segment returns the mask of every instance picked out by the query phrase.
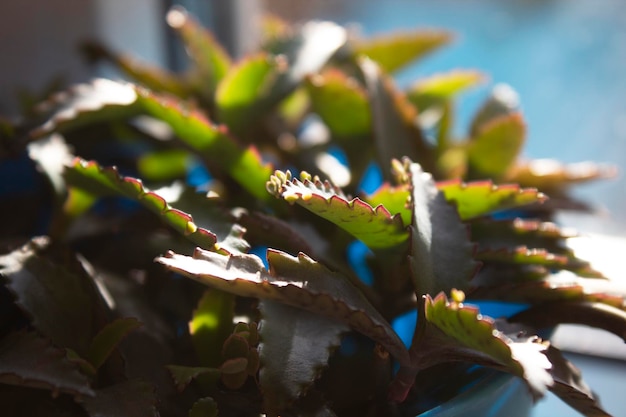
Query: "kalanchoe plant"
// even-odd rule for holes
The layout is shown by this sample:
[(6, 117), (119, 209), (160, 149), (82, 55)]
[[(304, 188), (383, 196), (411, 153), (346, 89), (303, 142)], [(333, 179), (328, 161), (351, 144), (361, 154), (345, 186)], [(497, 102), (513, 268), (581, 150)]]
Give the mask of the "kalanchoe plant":
[[(416, 31), (362, 40), (332, 22), (311, 22), (293, 27), (274, 18), (266, 20), (261, 50), (234, 63), (213, 37), (181, 9), (172, 9), (167, 20), (183, 41), (192, 63), (184, 75), (153, 68), (92, 42), (83, 45), (89, 59), (113, 62), (137, 83), (99, 79), (56, 94), (39, 105), (28, 120), (2, 124), (3, 165), (22, 159), (36, 190), (3, 194), (2, 315), (0, 341), (0, 395), (6, 408), (30, 415), (158, 416), (416, 415), (451, 398), (472, 380), (494, 369), (519, 377), (536, 400), (550, 390), (587, 416), (607, 416), (573, 366), (544, 338), (558, 323), (590, 324), (626, 338), (625, 296), (564, 244), (574, 233), (551, 222), (555, 209), (583, 209), (587, 206), (570, 198), (566, 190), (574, 183), (610, 176), (612, 169), (596, 165), (570, 166), (551, 161), (522, 161), (519, 156), (526, 134), (524, 119), (511, 92), (499, 86), (478, 112), (465, 139), (453, 138), (454, 99), (460, 92), (485, 80), (477, 71), (457, 70), (423, 79), (401, 92), (387, 75), (451, 41), (450, 33), (437, 31)], [(482, 299), (516, 304), (520, 312), (506, 317), (488, 318), (476, 306)], [(418, 312), (416, 325), (408, 331), (390, 324), (410, 312)], [(26, 182), (25, 174), (2, 182)], [(371, 181), (378, 168), (382, 179)]]

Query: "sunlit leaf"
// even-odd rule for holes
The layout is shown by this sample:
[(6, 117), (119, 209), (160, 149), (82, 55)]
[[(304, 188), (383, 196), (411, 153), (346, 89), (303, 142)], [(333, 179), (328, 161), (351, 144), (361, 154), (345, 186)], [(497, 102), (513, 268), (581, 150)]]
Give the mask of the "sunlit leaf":
[(526, 133), (525, 123), (520, 113), (513, 113), (495, 118), (484, 124), (471, 139), (468, 146), (468, 161), (471, 176), (477, 178), (491, 178), (495, 180), (504, 177), (513, 166), (524, 144)]
[(389, 35), (379, 35), (368, 39), (355, 41), (353, 47), (355, 54), (362, 54), (367, 56), (374, 61), (386, 72), (393, 72), (413, 62), (423, 58), (430, 53), (452, 41), (452, 35), (450, 32), (435, 30), (416, 30), (411, 32), (397, 33)]
[(197, 250), (193, 258), (172, 253), (155, 260), (172, 270), (216, 288), (246, 297), (257, 297), (303, 309), (347, 324), (352, 328), (377, 341), (401, 362), (407, 362), (407, 352), (399, 338), (386, 321), (356, 288), (352, 286), (346, 277), (331, 271), (302, 253), (296, 258), (284, 253), (272, 250), (268, 251), (269, 273), (265, 268), (261, 260), (255, 255), (235, 255), (225, 256), (211, 252)]
[(119, 343), (131, 332), (141, 326), (141, 322), (134, 318), (120, 318), (109, 323), (102, 329), (98, 333), (94, 338), (86, 354), (86, 358), (96, 370), (103, 364)]
[(317, 178), (310, 178), (303, 176), (303, 182), (295, 178), (291, 179), (291, 174), (278, 171), (269, 179), (267, 187), (270, 193), (291, 203), (296, 203), (339, 226), (373, 249), (393, 247), (405, 242), (408, 238), (408, 234), (399, 216), (392, 216), (386, 208), (380, 205), (375, 208), (357, 198), (348, 200), (342, 192), (328, 182), (323, 183)]
[(55, 396), (61, 393), (67, 393), (76, 396), (94, 396), (93, 392), (86, 376), (81, 373), (77, 364), (67, 359), (64, 351), (52, 345), (49, 341), (31, 331), (20, 331), (7, 334), (0, 341), (0, 383), (49, 390)]
[(365, 201), (374, 206), (382, 205), (389, 210), (392, 215), (400, 214), (404, 225), (410, 225), (412, 221), (412, 214), (409, 205), (410, 191), (408, 185), (393, 187), (386, 183), (385, 183), (372, 194), (365, 197)]
[(518, 94), (513, 88), (506, 84), (496, 84), (493, 88), (489, 97), (483, 104), (474, 117), (471, 123), (469, 137), (475, 137), (483, 127), (495, 119), (519, 112), (520, 108), (520, 100)]
[(176, 149), (172, 150), (156, 151), (151, 153), (147, 153), (138, 158), (137, 163), (137, 168), (141, 178), (150, 181), (165, 181), (183, 178), (187, 172), (191, 158), (190, 152), (183, 150)]
[(208, 230), (197, 227), (191, 216), (169, 206), (164, 198), (145, 189), (141, 181), (134, 178), (121, 176), (115, 167), (103, 168), (93, 161), (89, 162), (77, 158), (71, 167), (67, 168), (65, 177), (71, 186), (81, 188), (99, 196), (121, 196), (135, 200), (159, 216), (164, 222), (199, 246), (205, 248), (213, 248), (216, 242), (216, 236)]
[(196, 352), (203, 366), (216, 367), (221, 363), (221, 352), (223, 343), (231, 333), (235, 302), (233, 294), (211, 289), (205, 291), (197, 306), (189, 323), (189, 329)]
[(439, 106), (464, 90), (474, 87), (484, 82), (486, 78), (481, 72), (473, 70), (454, 70), (449, 72), (436, 74), (425, 78), (421, 78), (408, 88), (407, 95), (408, 100), (414, 104), (421, 112), (433, 106)]

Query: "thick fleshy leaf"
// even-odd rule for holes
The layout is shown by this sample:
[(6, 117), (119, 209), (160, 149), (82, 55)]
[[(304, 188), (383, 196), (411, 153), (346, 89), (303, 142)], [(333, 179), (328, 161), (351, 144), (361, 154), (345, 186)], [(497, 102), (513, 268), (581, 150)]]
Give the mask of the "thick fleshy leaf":
[(262, 366), (260, 373), (260, 382), (266, 405), (270, 410), (280, 411), (304, 394), (318, 377), (327, 365), (331, 352), (339, 346), (342, 334), (350, 329), (347, 325), (313, 313), (264, 299), (260, 306), (263, 319), (260, 334), (262, 342), (260, 346), (260, 355)]
[(469, 175), (474, 178), (490, 178), (496, 180), (503, 178), (512, 169), (525, 141), (526, 131), (525, 121), (520, 113), (513, 113), (495, 118), (484, 124), (478, 130), (475, 136), (470, 139), (468, 146), (468, 162), (470, 171)]
[(447, 292), (454, 288), (459, 289), (467, 288), (471, 277), (476, 273), (477, 265), (473, 258), (474, 245), (470, 242), (467, 227), (462, 223), (454, 206), (447, 202), (443, 193), (439, 191), (431, 175), (423, 172), (418, 164), (405, 160), (405, 169), (410, 176), (411, 196), (411, 202), (413, 217), (410, 228), (411, 240), (410, 258), (412, 278), (418, 295), (427, 294), (435, 294), (441, 291)]
[(96, 391), (95, 397), (91, 398), (86, 398), (81, 402), (90, 417), (158, 417), (159, 413), (156, 406), (157, 400), (154, 386), (150, 383), (139, 380), (129, 380)]
[(343, 275), (331, 271), (304, 254), (299, 254), (297, 258), (281, 252), (272, 250), (268, 250), (269, 272), (264, 267), (261, 259), (254, 255), (234, 255), (226, 256), (197, 249), (194, 258), (171, 253), (155, 260), (172, 270), (216, 288), (246, 297), (255, 297), (278, 302), (312, 312), (347, 324), (354, 329), (378, 342), (401, 362), (407, 362), (408, 356), (405, 347), (387, 322), (356, 288)]
[(535, 396), (542, 396), (548, 387), (554, 383), (549, 371), (552, 365), (544, 353), (548, 346), (533, 338), (525, 342), (516, 342), (497, 330), (492, 320), (481, 316), (478, 310), (472, 307), (468, 307), (456, 301), (449, 301), (445, 295), (439, 294), (434, 300), (428, 295), (425, 300), (425, 317), (428, 323), (456, 342), (446, 348), (452, 351), (458, 350), (460, 356), (467, 355), (486, 356), (501, 365), (503, 369), (524, 379)]
[(94, 396), (87, 377), (80, 372), (77, 364), (66, 358), (65, 351), (54, 346), (47, 340), (30, 331), (20, 331), (7, 334), (0, 342), (0, 383), (49, 390), (55, 396), (61, 393), (67, 393), (76, 396)]
[(187, 417), (218, 417), (218, 410), (217, 403), (211, 397), (205, 397), (207, 398), (202, 398), (195, 402), (189, 412)]
[(62, 175), (65, 165), (71, 162), (73, 158), (70, 148), (60, 135), (51, 135), (28, 145), (28, 152), (30, 157), (37, 165), (46, 176), (50, 182), (58, 198), (62, 198), (66, 191), (66, 189)]
[(290, 32), (286, 36), (275, 39), (266, 48), (270, 55), (259, 55), (243, 61), (229, 72), (219, 85), (216, 97), (218, 112), (221, 121), (225, 123), (236, 133), (245, 132), (264, 115), (299, 86), (307, 75), (318, 72), (345, 42), (347, 37), (345, 29), (331, 22), (313, 22), (307, 23), (297, 30)]
[(385, 183), (371, 195), (365, 197), (365, 201), (366, 201), (373, 206), (381, 205), (388, 209), (393, 215), (400, 214), (404, 225), (409, 226), (412, 221), (412, 213), (409, 205), (410, 193), (409, 185), (403, 185), (395, 187)]
[(43, 105), (42, 113), (48, 120), (30, 134), (37, 138), (55, 131), (64, 132), (99, 121), (108, 121), (124, 119), (143, 114), (157, 118), (170, 126), (176, 136), (190, 147), (209, 167), (227, 172), (244, 188), (260, 200), (268, 197), (263, 188), (265, 182), (271, 173), (271, 168), (263, 163), (256, 149), (252, 147), (243, 148), (231, 137), (223, 126), (213, 124), (202, 113), (190, 106), (169, 97), (160, 96), (145, 89), (128, 83), (120, 83), (102, 79), (97, 79), (89, 84), (80, 84), (65, 93), (59, 93)]
[(549, 194), (553, 193), (560, 194), (569, 186), (599, 179), (613, 178), (617, 173), (616, 166), (606, 165), (602, 165), (591, 162), (585, 162), (569, 164), (564, 164), (558, 161), (549, 159), (538, 159), (519, 163), (512, 171), (506, 179), (528, 187), (536, 187), (544, 191)]
[(558, 350), (551, 346), (547, 350), (546, 354), (553, 366), (551, 373), (556, 383), (549, 389), (566, 403), (582, 414), (588, 417), (612, 417), (607, 412), (602, 409), (591, 390), (583, 380), (581, 373), (573, 364), (566, 360)]
[[(306, 84), (311, 101), (311, 110), (319, 116), (329, 128), (333, 136), (339, 140), (356, 139), (367, 136), (371, 131), (371, 112), (368, 101), (366, 91), (360, 86), (356, 80), (337, 70), (330, 70), (310, 78)], [(361, 153), (363, 151), (361, 144)]]
[(429, 108), (442, 106), (446, 102), (461, 92), (484, 82), (486, 78), (482, 73), (474, 70), (454, 70), (449, 72), (436, 74), (428, 77), (419, 79), (407, 90), (407, 98), (412, 103), (422, 112)]
[(203, 377), (207, 377), (215, 383), (219, 380), (221, 373), (218, 369), (205, 367), (192, 367), (172, 365), (165, 366), (170, 373), (178, 390), (182, 391), (195, 379)]
[(384, 206), (380, 205), (375, 208), (357, 198), (348, 200), (339, 189), (333, 186), (328, 182), (321, 182), (318, 177), (312, 178), (306, 173), (301, 175), (302, 181), (291, 177), (291, 172), (284, 173), (277, 170), (267, 183), (267, 188), (270, 193), (292, 204), (297, 203), (323, 218), (327, 219), (348, 232), (372, 249), (377, 249), (393, 247), (407, 241), (408, 233), (403, 224), (400, 216), (392, 216)]
[(193, 313), (192, 319), (189, 323), (189, 329), (196, 352), (202, 365), (212, 367), (216, 367), (220, 365), (221, 361), (221, 352), (223, 343), (231, 333), (235, 304), (234, 295), (218, 290), (210, 289), (205, 291)]
[(77, 259), (63, 248), (51, 244), (47, 238), (35, 238), (24, 246), (0, 258), (0, 274), (6, 279), (7, 287), (15, 298), (15, 303), (29, 317), (34, 328), (52, 340), (56, 346), (73, 349), (81, 355), (85, 353), (93, 337), (104, 322), (104, 307), (93, 281)]
[(417, 30), (412, 32), (398, 33), (390, 35), (381, 35), (368, 39), (355, 41), (353, 47), (355, 54), (362, 54), (377, 62), (378, 65), (386, 72), (393, 72), (407, 65), (424, 57), (428, 54), (452, 41), (452, 35), (450, 32), (435, 30)]
[(446, 181), (437, 183), (437, 187), (445, 196), (446, 200), (455, 203), (460, 216), (464, 220), (487, 215), (494, 212), (519, 207), (530, 204), (544, 202), (547, 198), (543, 193), (531, 188), (521, 188), (514, 184), (495, 185), (490, 181), (481, 181), (466, 183), (455, 180), (453, 181)]
[(76, 158), (72, 166), (67, 168), (65, 176), (70, 185), (87, 191), (100, 196), (122, 196), (137, 201), (156, 214), (167, 224), (197, 245), (204, 248), (213, 248), (216, 242), (216, 236), (208, 230), (198, 227), (191, 216), (169, 206), (165, 199), (153, 192), (147, 191), (140, 180), (134, 178), (121, 176), (115, 167), (102, 168), (94, 161), (89, 162)]
[(421, 164), (424, 169), (429, 172), (436, 172), (436, 166), (433, 151), (426, 141), (420, 129), (417, 125), (417, 110), (394, 85), (390, 77), (383, 73), (373, 61), (366, 59), (362, 59), (359, 64), (364, 77), (370, 104), (373, 126), (373, 132), (378, 162), (381, 166), (383, 176), (386, 180), (391, 181), (391, 160), (407, 157)]
[(121, 318), (113, 321), (100, 330), (98, 334), (94, 338), (86, 354), (86, 358), (96, 370), (102, 365), (117, 346), (129, 333), (141, 326), (141, 322), (135, 318)]
[(520, 100), (518, 94), (513, 88), (506, 84), (496, 84), (493, 88), (489, 97), (480, 108), (474, 117), (471, 123), (469, 136), (474, 137), (478, 135), (479, 131), (493, 120), (514, 113), (519, 112), (520, 108)]
[(154, 91), (173, 94), (179, 97), (185, 97), (189, 95), (189, 87), (183, 79), (177, 75), (162, 68), (156, 66), (149, 63), (143, 62), (132, 56), (112, 51), (103, 45), (97, 42), (86, 42), (81, 45), (81, 51), (91, 61), (106, 60), (111, 62), (125, 74), (142, 85)]
[(174, 149), (147, 153), (139, 157), (137, 161), (137, 167), (140, 177), (149, 181), (169, 181), (183, 178), (187, 172), (191, 159), (191, 153), (185, 150)]
[(226, 74), (231, 64), (229, 56), (219, 43), (218, 44), (212, 34), (203, 27), (181, 7), (174, 6), (168, 13), (166, 18), (169, 26), (176, 30), (183, 41), (187, 53), (194, 63), (193, 78), (195, 80), (194, 85), (207, 100), (211, 100), (214, 93), (219, 82)]

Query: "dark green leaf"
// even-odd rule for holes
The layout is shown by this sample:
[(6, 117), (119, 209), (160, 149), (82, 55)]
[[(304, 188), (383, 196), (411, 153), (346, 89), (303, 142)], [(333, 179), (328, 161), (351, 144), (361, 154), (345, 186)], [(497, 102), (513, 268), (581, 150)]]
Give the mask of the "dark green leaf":
[(191, 58), (194, 64), (193, 75), (193, 86), (203, 95), (206, 100), (210, 102), (216, 89), (218, 83), (226, 74), (231, 64), (229, 56), (219, 43), (218, 44), (212, 34), (204, 28), (181, 7), (174, 6), (167, 14), (167, 21), (170, 27), (177, 31), (184, 43), (186, 51)]
[(84, 398), (82, 401), (83, 406), (90, 417), (158, 417), (159, 413), (156, 407), (157, 399), (154, 386), (150, 383), (139, 380), (129, 380), (96, 391), (96, 396), (92, 398)]
[(306, 392), (327, 365), (331, 352), (340, 345), (342, 333), (350, 330), (345, 324), (296, 308), (270, 301), (264, 299), (260, 306), (263, 318), (260, 335), (263, 342), (260, 347), (262, 366), (260, 373), (260, 382), (266, 405), (270, 410), (282, 410)]
[(51, 244), (47, 238), (35, 238), (31, 242), (9, 254), (0, 257), (0, 274), (6, 279), (8, 288), (14, 296), (16, 304), (22, 309), (31, 320), (32, 325), (43, 334), (51, 339), (56, 346), (70, 348), (82, 355), (86, 352), (93, 337), (103, 323), (104, 307), (93, 281), (76, 258), (61, 248)]
[(204, 248), (213, 248), (216, 242), (216, 235), (196, 225), (191, 216), (169, 206), (163, 198), (152, 192), (147, 191), (140, 180), (134, 178), (121, 176), (115, 167), (103, 168), (93, 161), (89, 162), (77, 158), (71, 166), (67, 168), (65, 178), (71, 186), (80, 188), (97, 195), (104, 196), (113, 195), (126, 197), (137, 201), (156, 214), (167, 224), (197, 245)]
[(10, 333), (0, 340), (0, 383), (49, 390), (55, 396), (61, 393), (67, 393), (76, 396), (94, 396), (93, 392), (86, 376), (79, 372), (79, 366), (71, 360), (67, 359), (64, 351), (54, 346), (47, 340), (39, 336), (34, 332), (20, 331), (18, 332)]
[(433, 51), (451, 42), (452, 38), (451, 33), (443, 31), (427, 30), (416, 30), (416, 31), (401, 33), (395, 33), (391, 35), (381, 35), (365, 40), (356, 41), (353, 46), (355, 54), (362, 54), (367, 56), (374, 61), (386, 72), (393, 72), (409, 64), (414, 61), (421, 59)]
[(174, 380), (176, 386), (179, 391), (183, 391), (194, 379), (206, 376), (214, 382), (217, 382), (221, 374), (219, 370), (214, 368), (200, 367), (192, 367), (172, 365), (165, 366)]
[(367, 136), (371, 131), (371, 113), (366, 92), (358, 83), (355, 78), (351, 78), (337, 70), (330, 70), (310, 78), (306, 84), (311, 101), (311, 108), (326, 124), (335, 138), (342, 140), (358, 139)]
[(103, 364), (119, 343), (131, 332), (142, 325), (136, 318), (120, 318), (106, 325), (94, 338), (86, 354), (86, 358), (96, 370)]
[(520, 113), (513, 113), (492, 119), (487, 123), (483, 124), (469, 143), (468, 154), (468, 162), (471, 176), (475, 178), (490, 178), (495, 180), (503, 178), (512, 169), (525, 141), (526, 129), (525, 123)]
[(207, 398), (202, 398), (195, 402), (189, 412), (188, 417), (218, 417), (218, 410), (217, 403), (211, 397), (205, 397)]
[(234, 313), (235, 300), (232, 294), (216, 290), (210, 289), (205, 291), (196, 308), (189, 324), (189, 329), (196, 352), (202, 365), (212, 367), (217, 367), (221, 362), (221, 352), (223, 343), (231, 333)]
[(211, 252), (197, 250), (193, 258), (172, 253), (156, 259), (160, 263), (175, 271), (211, 286), (245, 297), (257, 297), (303, 309), (344, 323), (381, 344), (402, 363), (408, 360), (407, 352), (403, 344), (387, 322), (356, 288), (352, 286), (346, 277), (331, 271), (302, 253), (296, 258), (281, 252), (272, 250), (268, 250), (269, 272), (265, 269), (261, 260), (254, 255), (235, 255), (225, 256)]
[(292, 204), (296, 203), (339, 226), (373, 249), (387, 248), (397, 246), (408, 239), (408, 233), (399, 216), (392, 216), (384, 206), (380, 205), (375, 208), (357, 198), (348, 200), (339, 189), (326, 182), (322, 183), (317, 177), (312, 178), (306, 173), (301, 175), (303, 182), (296, 179), (291, 179), (291, 174), (276, 171), (267, 184), (268, 191), (277, 197), (285, 200)]
[(382, 172), (386, 180), (391, 180), (391, 160), (400, 159), (406, 156), (422, 165), (425, 170), (432, 173), (436, 171), (436, 166), (433, 151), (424, 138), (422, 133), (417, 124), (417, 110), (394, 85), (390, 77), (383, 73), (375, 63), (367, 59), (362, 59), (360, 63), (360, 68), (364, 76), (369, 99), (373, 125), (373, 132), (378, 162), (381, 166)]
[(459, 289), (467, 288), (470, 280), (477, 270), (477, 265), (473, 260), (473, 255), (474, 246), (469, 239), (467, 226), (462, 223), (456, 210), (451, 204), (446, 201), (443, 193), (439, 191), (430, 174), (424, 173), (418, 164), (405, 160), (406, 173), (410, 175), (411, 201), (413, 217), (410, 228), (411, 240), (410, 259), (413, 282), (418, 295), (427, 294), (435, 294), (441, 291), (447, 292), (454, 288)]

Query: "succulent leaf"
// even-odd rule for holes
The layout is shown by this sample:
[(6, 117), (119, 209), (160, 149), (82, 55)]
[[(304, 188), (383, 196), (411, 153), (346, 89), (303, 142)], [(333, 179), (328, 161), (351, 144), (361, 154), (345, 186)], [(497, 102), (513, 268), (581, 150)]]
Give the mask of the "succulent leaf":
[(198, 400), (194, 403), (188, 414), (188, 417), (218, 417), (218, 408), (217, 403), (213, 399), (209, 397), (205, 397)]
[(317, 177), (310, 179), (305, 173), (301, 181), (295, 178), (291, 179), (291, 174), (277, 171), (267, 183), (268, 191), (277, 197), (285, 200), (292, 204), (296, 203), (339, 226), (373, 249), (387, 248), (397, 246), (408, 240), (408, 234), (399, 216), (392, 216), (384, 206), (380, 205), (374, 208), (365, 202), (357, 198), (348, 200), (339, 189), (333, 186), (328, 182), (321, 182)]
[(454, 70), (449, 72), (436, 74), (432, 76), (420, 79), (413, 84), (407, 91), (407, 98), (411, 102), (422, 112), (434, 106), (439, 106), (451, 99), (456, 95), (469, 88), (474, 87), (484, 82), (486, 78), (481, 72), (473, 70)]
[(86, 354), (86, 358), (96, 370), (101, 367), (109, 356), (117, 346), (128, 334), (141, 326), (141, 322), (134, 318), (130, 317), (128, 318), (119, 318), (109, 323), (99, 331), (92, 341)]
[(413, 62), (422, 59), (428, 54), (452, 41), (452, 34), (444, 31), (426, 30), (416, 30), (416, 31), (387, 35), (381, 35), (365, 40), (354, 41), (353, 48), (355, 55), (365, 55), (377, 63), (385, 72), (390, 73), (400, 69)]
[(221, 363), (221, 352), (223, 343), (231, 333), (235, 304), (234, 296), (232, 294), (207, 288), (201, 297), (189, 323), (189, 331), (197, 354), (203, 366), (216, 367)]
[(269, 273), (265, 268), (261, 260), (255, 255), (233, 255), (226, 256), (197, 249), (193, 258), (172, 253), (155, 260), (172, 270), (183, 274), (213, 287), (245, 297), (256, 297), (289, 305), (342, 322), (378, 342), (401, 362), (408, 361), (407, 351), (399, 338), (386, 321), (356, 288), (344, 276), (329, 270), (302, 253), (296, 258), (282, 252), (272, 250), (268, 251)]

